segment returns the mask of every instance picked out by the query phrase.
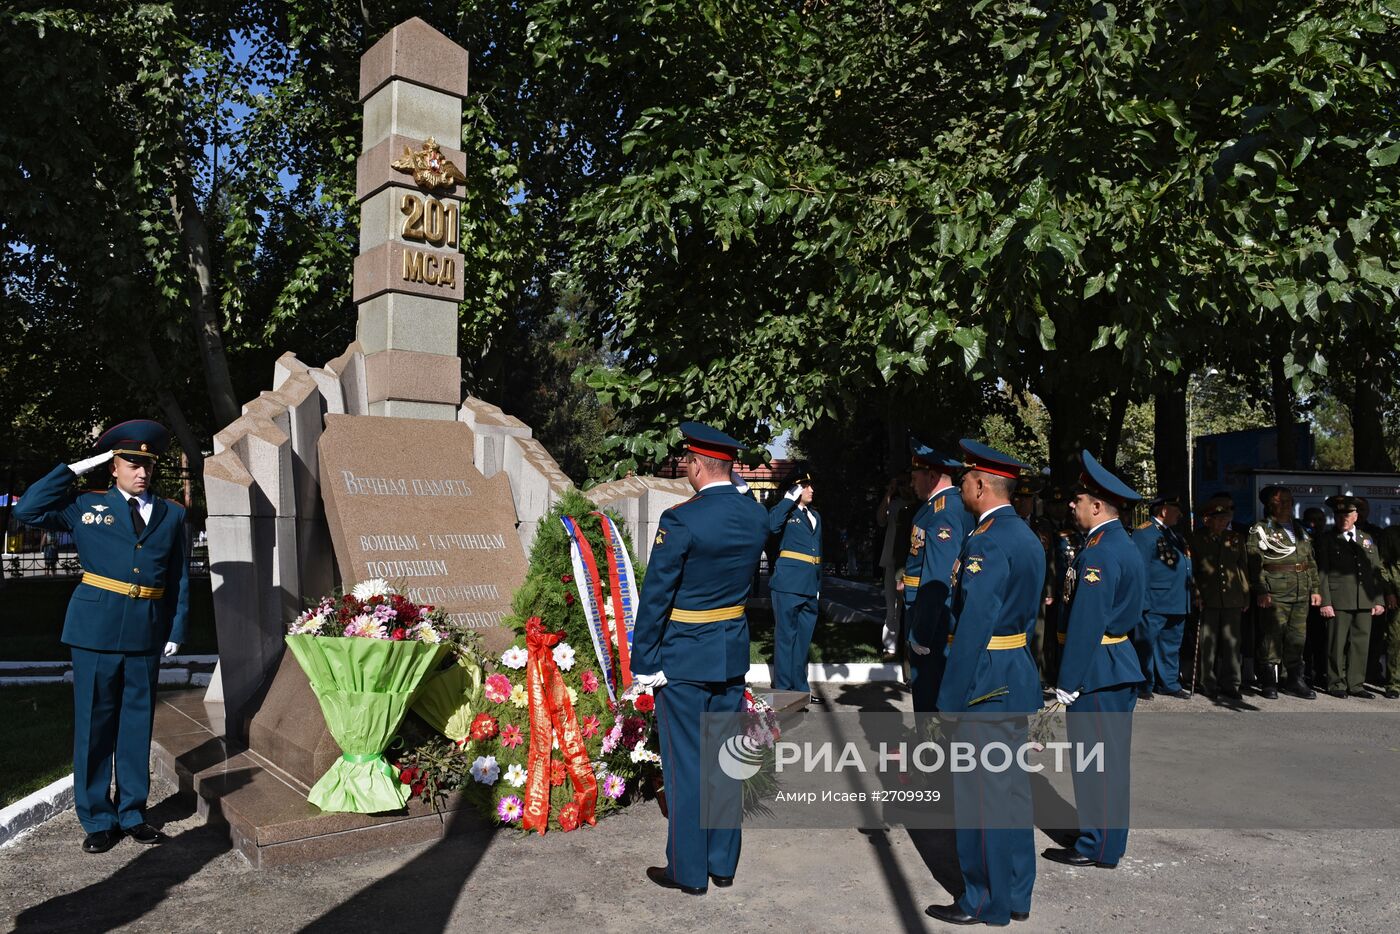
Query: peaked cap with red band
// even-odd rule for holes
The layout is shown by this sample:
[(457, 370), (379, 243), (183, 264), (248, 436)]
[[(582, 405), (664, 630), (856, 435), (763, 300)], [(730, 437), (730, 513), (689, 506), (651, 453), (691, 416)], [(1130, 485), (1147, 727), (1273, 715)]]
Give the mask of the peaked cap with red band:
[(1019, 479), (1023, 474), (1031, 469), (1028, 465), (1011, 456), (971, 439), (963, 439), (958, 443), (964, 455), (964, 467), (1011, 479)]
[(164, 426), (152, 420), (136, 419), (120, 423), (106, 430), (95, 443), (95, 452), (102, 453), (110, 450), (115, 454), (130, 458), (147, 458), (153, 460), (167, 451), (170, 444), (170, 434)]
[(1080, 452), (1081, 473), (1077, 489), (1097, 498), (1116, 504), (1121, 508), (1142, 499), (1141, 495), (1131, 488), (1100, 464), (1087, 449)]
[(678, 426), (685, 439), (685, 448), (692, 453), (727, 461), (734, 461), (743, 444), (730, 436), (706, 424), (697, 422), (685, 422)]

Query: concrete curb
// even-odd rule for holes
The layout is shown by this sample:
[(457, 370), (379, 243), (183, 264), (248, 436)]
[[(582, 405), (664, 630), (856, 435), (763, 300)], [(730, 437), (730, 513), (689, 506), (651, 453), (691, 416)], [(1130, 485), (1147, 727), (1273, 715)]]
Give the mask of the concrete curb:
[[(0, 665), (0, 687), (72, 683), (71, 663), (67, 661), (2, 661)], [(161, 659), (159, 683), (165, 685), (204, 687), (209, 684), (214, 668), (218, 661), (218, 655), (177, 655)]]
[(73, 786), (73, 775), (70, 774), (0, 810), (0, 848), (10, 845), (23, 834), (73, 806), (74, 801)]

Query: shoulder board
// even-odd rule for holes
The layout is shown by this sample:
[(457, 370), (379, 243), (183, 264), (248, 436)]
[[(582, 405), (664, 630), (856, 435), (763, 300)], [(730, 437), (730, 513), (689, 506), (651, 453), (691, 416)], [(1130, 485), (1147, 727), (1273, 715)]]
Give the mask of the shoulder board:
[(668, 511), (676, 510), (684, 506), (698, 501), (700, 498), (697, 494), (682, 502), (669, 507)]
[(992, 527), (995, 520), (996, 519), (992, 518), (986, 521), (977, 527), (972, 534), (974, 535), (978, 535), (982, 534)]
[(1067, 530), (1060, 530), (1058, 533), (1059, 537), (1066, 539), (1069, 539), (1071, 536), (1071, 532)]
[(107, 495), (106, 494), (110, 488), (101, 488), (103, 489), (94, 488), (80, 491), (81, 494)]
[(1097, 545), (1103, 536), (1103, 532), (1098, 532), (1086, 542), (1086, 547), (1092, 547)]
[(1152, 527), (1153, 523), (1149, 520), (1142, 523), (1136, 526), (1136, 530), (1143, 530)]

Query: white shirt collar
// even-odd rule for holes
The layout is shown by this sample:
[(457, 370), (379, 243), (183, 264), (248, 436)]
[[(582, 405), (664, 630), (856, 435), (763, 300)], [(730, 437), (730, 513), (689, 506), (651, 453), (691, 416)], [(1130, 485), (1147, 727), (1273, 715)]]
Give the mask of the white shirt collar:
[(1096, 532), (1103, 528), (1108, 524), (1120, 520), (1116, 517), (1104, 521), (1095, 526), (1086, 533), (1086, 536), (1091, 536)]
[(727, 480), (719, 480), (708, 483), (701, 487), (697, 492), (702, 492), (708, 489), (721, 486), (733, 486), (732, 481), (725, 479)]
[(1012, 508), (1010, 503), (1006, 503), (994, 507), (982, 513), (979, 517), (978, 524), (981, 524), (988, 516), (997, 511), (1004, 508)]
[(129, 494), (117, 487), (117, 491), (124, 501), (129, 501), (134, 496), (136, 497), (140, 506), (144, 508), (153, 504), (153, 499), (152, 494), (148, 491), (138, 494)]

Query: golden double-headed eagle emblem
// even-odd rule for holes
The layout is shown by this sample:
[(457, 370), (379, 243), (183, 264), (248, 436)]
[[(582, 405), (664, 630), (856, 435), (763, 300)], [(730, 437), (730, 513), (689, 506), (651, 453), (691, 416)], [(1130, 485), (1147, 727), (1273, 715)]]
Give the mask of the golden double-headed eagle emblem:
[(450, 188), (459, 183), (466, 183), (466, 178), (459, 168), (441, 152), (440, 146), (433, 137), (428, 137), (422, 148), (415, 152), (405, 145), (402, 159), (392, 161), (391, 166), (398, 171), (411, 173), (416, 184), (429, 189)]

